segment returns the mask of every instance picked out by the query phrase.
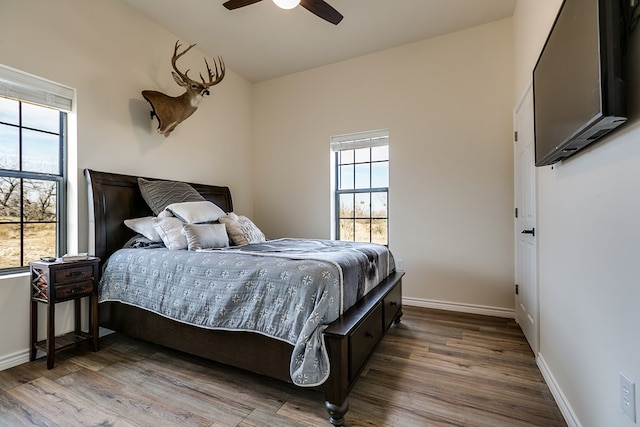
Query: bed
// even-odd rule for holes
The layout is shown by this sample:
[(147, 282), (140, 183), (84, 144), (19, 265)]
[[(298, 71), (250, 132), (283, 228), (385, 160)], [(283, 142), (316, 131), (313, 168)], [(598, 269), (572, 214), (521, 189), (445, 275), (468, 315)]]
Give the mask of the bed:
[[(375, 283), (355, 298), (345, 291), (337, 300), (344, 301), (345, 310), (326, 318), (331, 320), (318, 329), (316, 352), (326, 358), (327, 367), (323, 374), (305, 384), (306, 375), (293, 375), (294, 367), (295, 351), (304, 353), (297, 341), (279, 338), (274, 334), (240, 328), (209, 327), (197, 326), (152, 310), (144, 305), (122, 302), (119, 296), (110, 297), (105, 289), (99, 305), (99, 319), (102, 327), (194, 355), (301, 386), (311, 386), (323, 390), (330, 423), (337, 426), (343, 425), (348, 408), (347, 397), (362, 369), (384, 334), (393, 324), (399, 322), (402, 315), (402, 272), (389, 267), (389, 273), (376, 275)], [(138, 184), (139, 178), (152, 182), (157, 181), (152, 178), (95, 171), (87, 168), (85, 175), (88, 186), (89, 216), (89, 246), (98, 257), (113, 270), (117, 257), (126, 258), (123, 247), (136, 233), (123, 224), (126, 219), (148, 217), (154, 214), (142, 195)], [(187, 183), (206, 200), (212, 202), (226, 212), (234, 212), (229, 187)], [(266, 250), (282, 252), (280, 248), (274, 249), (276, 244), (285, 244), (287, 239), (276, 239), (262, 244), (230, 248), (223, 255), (211, 250), (211, 256), (236, 257), (242, 256), (257, 257), (259, 246), (267, 246)], [(297, 280), (293, 270), (287, 263), (316, 262), (320, 260), (302, 260), (297, 255), (290, 259), (281, 259), (276, 262), (287, 270), (281, 273)], [(163, 254), (177, 254), (178, 258), (188, 256), (189, 262), (202, 263), (210, 261), (199, 261), (203, 251), (172, 251), (162, 248)], [(340, 243), (309, 241), (301, 244), (327, 246), (326, 252), (335, 257), (333, 245), (341, 247)], [(140, 260), (152, 251), (141, 249), (140, 256)], [(331, 304), (325, 304), (327, 310), (336, 310)], [(315, 359), (309, 359), (311, 364), (319, 364)], [(107, 269), (105, 275), (114, 274)], [(323, 262), (325, 266), (334, 261)], [(189, 266), (185, 258), (184, 265)]]

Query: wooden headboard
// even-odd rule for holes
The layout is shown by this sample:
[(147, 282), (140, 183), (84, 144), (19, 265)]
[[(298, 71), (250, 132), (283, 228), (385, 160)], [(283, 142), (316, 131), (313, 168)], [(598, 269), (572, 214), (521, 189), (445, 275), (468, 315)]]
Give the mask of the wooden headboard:
[[(144, 200), (138, 186), (138, 176), (102, 172), (86, 169), (84, 172), (88, 186), (89, 248), (93, 255), (100, 257), (103, 264), (111, 254), (122, 247), (136, 233), (124, 225), (124, 219), (136, 218), (154, 215)], [(226, 212), (232, 212), (233, 208), (230, 190), (227, 187), (188, 183), (206, 199), (214, 203)], [(153, 180), (158, 178), (141, 177), (148, 180)]]

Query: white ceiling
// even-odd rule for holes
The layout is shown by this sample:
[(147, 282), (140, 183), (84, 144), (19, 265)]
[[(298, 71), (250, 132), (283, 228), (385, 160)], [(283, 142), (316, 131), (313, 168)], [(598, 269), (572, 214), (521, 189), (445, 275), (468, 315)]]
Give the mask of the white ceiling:
[(337, 26), (324, 21), (300, 6), (290, 10), (282, 10), (268, 0), (231, 11), (222, 6), (225, 0), (120, 0), (135, 8), (177, 36), (185, 43), (197, 43), (200, 51), (210, 56), (222, 56), (228, 68), (250, 81), (257, 82), (429, 38), (513, 16), (517, 0), (326, 0), (345, 17)]

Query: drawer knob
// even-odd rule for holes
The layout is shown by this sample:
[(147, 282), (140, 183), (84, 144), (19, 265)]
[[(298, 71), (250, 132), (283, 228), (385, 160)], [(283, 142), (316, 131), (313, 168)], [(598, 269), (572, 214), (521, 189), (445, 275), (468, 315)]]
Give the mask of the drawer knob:
[(365, 337), (370, 338), (374, 338), (374, 334), (372, 332), (368, 331), (365, 332)]
[(389, 305), (393, 307), (397, 306), (397, 302), (396, 301), (392, 301), (388, 304), (391, 304)]
[(66, 273), (66, 277), (69, 278), (80, 276), (84, 275), (82, 271), (71, 271), (73, 272), (68, 272)]
[(74, 293), (84, 291), (85, 287), (81, 287), (83, 288), (75, 288), (71, 290), (71, 293)]

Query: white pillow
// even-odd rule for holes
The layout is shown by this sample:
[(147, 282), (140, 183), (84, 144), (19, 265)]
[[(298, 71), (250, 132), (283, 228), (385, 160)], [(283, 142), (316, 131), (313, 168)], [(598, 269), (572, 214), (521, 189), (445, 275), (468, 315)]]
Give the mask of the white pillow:
[(155, 229), (153, 221), (154, 217), (150, 216), (138, 218), (129, 219), (125, 219), (124, 223), (127, 227), (149, 239), (152, 242), (158, 242), (162, 241), (161, 237)]
[(225, 215), (224, 211), (213, 203), (209, 201), (196, 201), (192, 202), (173, 203), (167, 206), (166, 210), (170, 211), (174, 216), (180, 218), (183, 222), (195, 224), (200, 223), (205, 223), (217, 221), (220, 217)]
[(186, 237), (188, 244), (188, 251), (210, 248), (220, 248), (229, 246), (229, 241), (225, 225), (223, 224), (184, 224), (182, 228), (182, 234)]
[(167, 248), (172, 250), (179, 249), (184, 249), (188, 247), (188, 243), (186, 238), (182, 233), (182, 228), (183, 224), (181, 220), (175, 217), (166, 217), (162, 218), (153, 218), (154, 228), (160, 236), (164, 244)]
[(239, 216), (232, 212), (224, 216), (219, 218), (220, 223), (224, 224), (227, 232), (235, 245), (243, 245), (251, 243), (258, 243), (266, 241), (265, 235), (262, 232), (250, 219), (244, 216)]

